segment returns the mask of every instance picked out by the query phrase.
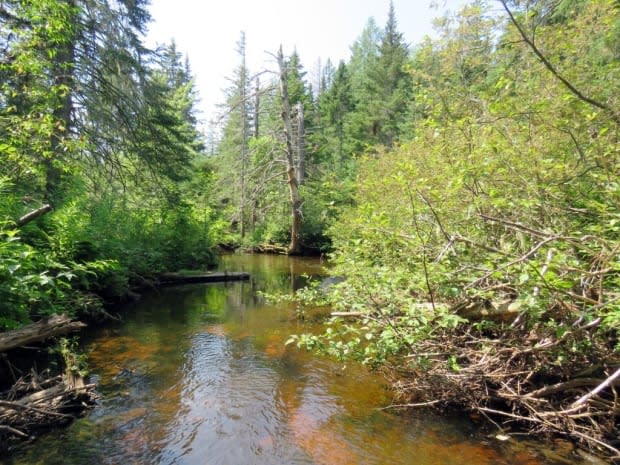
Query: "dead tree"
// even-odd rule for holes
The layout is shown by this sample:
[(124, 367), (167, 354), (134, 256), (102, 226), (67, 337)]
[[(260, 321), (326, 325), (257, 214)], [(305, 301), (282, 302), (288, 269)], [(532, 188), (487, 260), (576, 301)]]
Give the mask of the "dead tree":
[(277, 57), (279, 68), (279, 77), (281, 104), (281, 113), (284, 129), (285, 142), (287, 182), (289, 187), (292, 221), (291, 230), (291, 240), (287, 251), (291, 255), (295, 255), (300, 253), (300, 231), (302, 218), (301, 211), (301, 201), (298, 188), (299, 184), (295, 171), (294, 154), (291, 117), (291, 110), (288, 92), (287, 77), (287, 71), (282, 49), (280, 45)]
[(300, 185), (304, 183), (306, 173), (305, 160), (305, 125), (304, 106), (302, 102), (298, 102), (296, 106), (297, 132), (296, 144), (297, 154), (297, 177)]
[(85, 324), (74, 320), (64, 314), (62, 315), (54, 315), (44, 318), (39, 321), (15, 330), (0, 333), (0, 353), (26, 345), (43, 341), (49, 338), (69, 333), (80, 329), (86, 326)]

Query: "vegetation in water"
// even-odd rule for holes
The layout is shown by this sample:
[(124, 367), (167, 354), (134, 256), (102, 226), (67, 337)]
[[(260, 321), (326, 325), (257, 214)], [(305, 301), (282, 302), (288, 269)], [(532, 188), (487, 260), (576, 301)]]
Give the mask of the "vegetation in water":
[[(342, 209), (328, 231), (334, 247), (332, 272), (347, 279), (319, 294), (320, 303), (330, 302), (334, 315), (324, 335), (300, 334), (289, 340), (302, 347), (318, 349), (341, 358), (355, 358), (369, 364), (387, 366), (406, 405), (459, 405), (502, 421), (505, 427), (518, 422), (537, 432), (566, 434), (604, 454), (617, 455), (617, 406), (614, 394), (619, 377), (620, 265), (620, 211), (618, 131), (618, 24), (620, 11), (615, 3), (606, 1), (538, 3), (524, 7), (503, 2), (507, 16), (497, 16), (481, 2), (465, 7), (457, 17), (439, 20), (440, 38), (419, 44), (408, 67), (413, 84), (409, 110), (410, 120), (400, 133), (400, 143), (360, 156), (352, 205)], [(301, 303), (316, 303), (316, 291), (297, 293)]]

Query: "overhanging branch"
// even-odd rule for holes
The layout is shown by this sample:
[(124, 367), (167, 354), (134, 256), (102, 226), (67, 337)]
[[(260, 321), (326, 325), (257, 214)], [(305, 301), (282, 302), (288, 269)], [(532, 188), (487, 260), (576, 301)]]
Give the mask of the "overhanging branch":
[(534, 40), (529, 37), (521, 25), (516, 19), (507, 4), (505, 0), (500, 0), (501, 4), (508, 15), (511, 22), (516, 28), (523, 40), (530, 48), (548, 70), (574, 95), (581, 100), (595, 107), (605, 111), (609, 114), (611, 118), (616, 124), (620, 125), (620, 115), (616, 111), (606, 104), (586, 95), (578, 89), (560, 73), (535, 44)]

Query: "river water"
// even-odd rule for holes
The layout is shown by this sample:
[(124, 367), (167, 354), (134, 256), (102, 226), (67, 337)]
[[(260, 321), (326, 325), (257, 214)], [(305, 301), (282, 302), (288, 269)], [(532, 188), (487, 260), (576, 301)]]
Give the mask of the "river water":
[(259, 292), (286, 292), (304, 285), (307, 276), (320, 276), (323, 264), (317, 259), (234, 255), (222, 257), (221, 270), (252, 272), (251, 282), (184, 286), (163, 289), (146, 295), (137, 303), (122, 309), (123, 323), (93, 330), (84, 338), (92, 379), (98, 383), (101, 398), (96, 408), (67, 428), (44, 435), (3, 461), (10, 465), (57, 464), (67, 465), (106, 464), (226, 465), (297, 464), (336, 465), (360, 464), (471, 465), (548, 465), (561, 462), (529, 444), (515, 441), (501, 442), (485, 437), (468, 419), (441, 416), (423, 412), (403, 416), (381, 409), (391, 402), (391, 395), (380, 376), (354, 364), (345, 365), (284, 346), (289, 334), (321, 329), (314, 323), (298, 321), (290, 304), (267, 305)]

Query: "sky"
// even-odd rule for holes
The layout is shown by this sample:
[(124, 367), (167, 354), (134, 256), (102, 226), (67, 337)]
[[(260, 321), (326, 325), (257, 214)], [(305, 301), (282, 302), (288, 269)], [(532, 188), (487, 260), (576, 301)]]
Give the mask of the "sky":
[[(224, 102), (223, 90), (230, 85), (228, 79), (241, 60), (235, 50), (242, 30), (246, 35), (247, 64), (251, 73), (276, 69), (275, 63), (268, 53), (275, 53), (282, 43), (285, 56), (297, 50), (309, 78), (318, 67), (319, 59), (323, 64), (328, 58), (336, 65), (341, 59), (348, 60), (351, 46), (361, 33), (369, 18), (373, 17), (382, 29), (387, 19), (389, 0), (189, 0), (151, 0), (150, 12), (153, 19), (145, 41), (151, 47), (175, 40), (178, 50), (189, 58), (200, 100), (198, 107), (203, 126), (217, 115), (216, 105)], [(448, 9), (455, 11), (465, 0), (437, 0), (438, 8), (430, 8), (431, 0), (393, 0), (398, 26), (409, 44), (417, 44), (425, 35), (433, 33), (432, 19)]]

